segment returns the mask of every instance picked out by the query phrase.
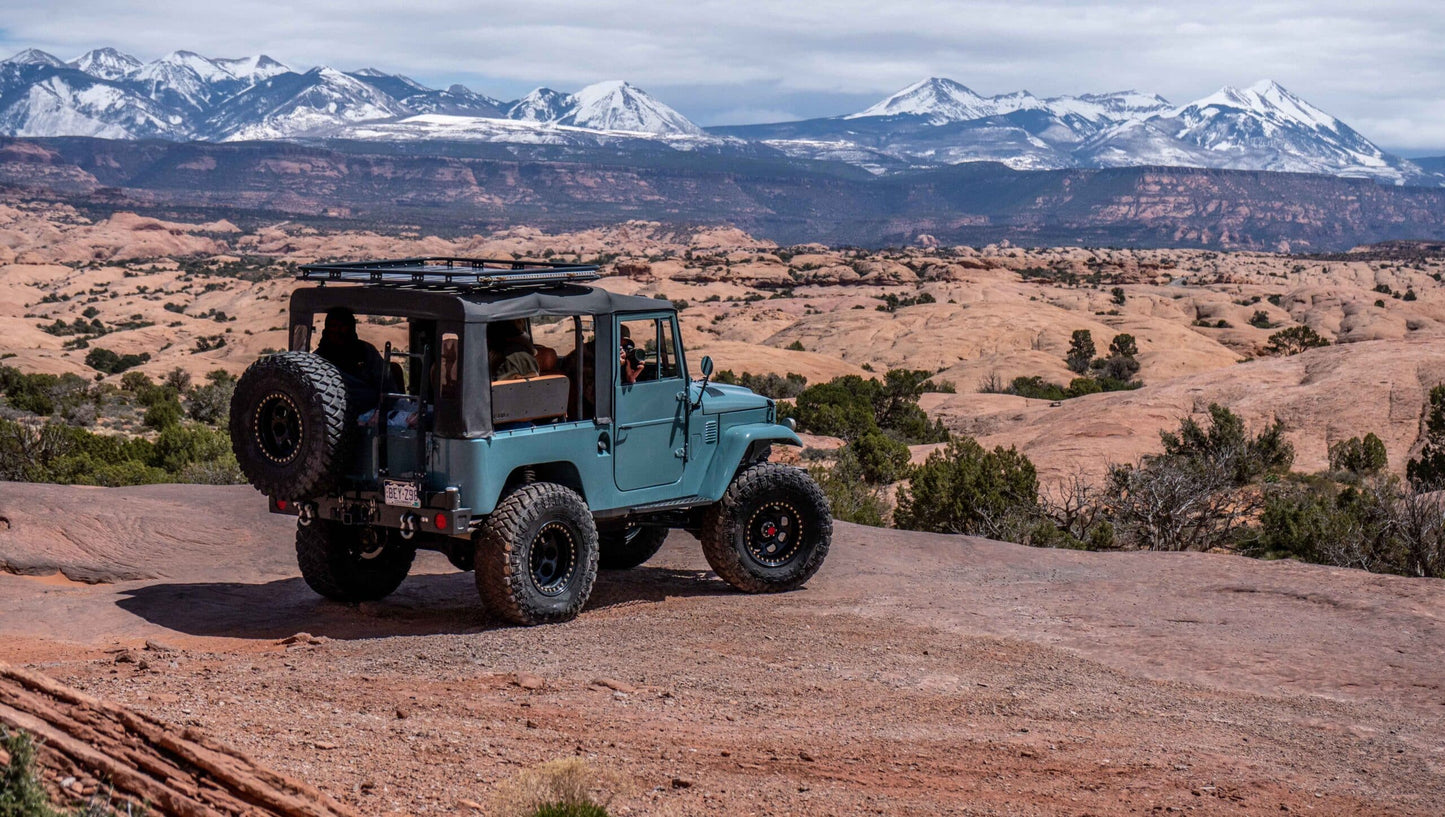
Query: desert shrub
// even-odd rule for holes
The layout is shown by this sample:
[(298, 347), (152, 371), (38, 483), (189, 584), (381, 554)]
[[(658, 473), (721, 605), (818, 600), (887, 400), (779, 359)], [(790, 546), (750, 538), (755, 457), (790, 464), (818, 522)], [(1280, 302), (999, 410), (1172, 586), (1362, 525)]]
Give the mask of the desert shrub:
[(1437, 494), (1419, 493), (1393, 475), (1378, 475), (1348, 486), (1321, 477), (1304, 480), (1270, 494), (1261, 513), (1259, 524), (1246, 543), (1247, 553), (1268, 558), (1296, 558), (1306, 561), (1410, 576), (1445, 577), (1445, 500)]
[(1115, 546), (1114, 528), (1107, 516), (1101, 489), (1082, 473), (1077, 472), (1050, 485), (1039, 493), (1039, 513), (1052, 523), (1058, 534), (1049, 541), (1040, 544), (1091, 550), (1105, 550)]
[(945, 448), (931, 454), (924, 464), (914, 469), (909, 486), (900, 490), (895, 518), (898, 527), (915, 530), (976, 535), (1017, 540), (1024, 528), (1032, 527), (1037, 521), (1038, 485), (1036, 470), (1029, 459), (1013, 448), (987, 451), (971, 438), (954, 436)]
[(208, 382), (189, 391), (186, 397), (186, 412), (191, 419), (210, 425), (216, 425), (228, 421), (231, 399), (235, 389), (235, 379), (222, 370), (216, 370), (207, 375)]
[(181, 405), (173, 399), (153, 401), (147, 408), (143, 417), (143, 423), (146, 427), (158, 430), (162, 430), (178, 425), (185, 414)]
[(1090, 364), (1090, 368), (1096, 371), (1098, 379), (1106, 381), (1118, 381), (1122, 383), (1131, 383), (1141, 367), (1137, 359), (1138, 350), (1136, 340), (1131, 334), (1122, 333), (1115, 336), (1110, 343), (1108, 357), (1094, 359)]
[(188, 466), (196, 463), (211, 462), (231, 454), (228, 435), (194, 424), (183, 425), (178, 422), (163, 429), (154, 444), (154, 460), (156, 465), (173, 474), (179, 474)]
[(117, 374), (145, 363), (150, 359), (149, 353), (131, 354), (121, 355), (111, 350), (101, 347), (94, 347), (87, 354), (85, 358), (86, 365), (98, 371), (108, 374)]
[(869, 482), (875, 484), (887, 484), (895, 482), (906, 475), (910, 458), (910, 452), (907, 445), (879, 431), (870, 431), (848, 445), (856, 455), (864, 478)]
[(1132, 357), (1136, 357), (1138, 353), (1136, 339), (1130, 334), (1126, 333), (1122, 333), (1115, 336), (1111, 341), (1109, 349), (1110, 356)]
[(786, 347), (787, 350), (796, 351), (805, 351), (805, 348), (800, 340), (795, 340)]
[(1210, 404), (1208, 428), (1203, 427), (1190, 416), (1182, 420), (1177, 433), (1160, 432), (1164, 450), (1163, 457), (1181, 459), (1193, 464), (1218, 465), (1236, 486), (1242, 486), (1261, 476), (1287, 472), (1295, 459), (1293, 447), (1283, 438), (1283, 424), (1278, 419), (1256, 435), (1249, 436), (1242, 418), (1220, 404)]
[(747, 372), (738, 375), (729, 370), (723, 370), (715, 373), (713, 378), (714, 382), (744, 386), (761, 395), (776, 399), (787, 399), (794, 398), (801, 394), (808, 382), (804, 376), (790, 372), (782, 376), (772, 373), (757, 375)]
[(1267, 312), (1263, 310), (1255, 310), (1249, 320), (1249, 324), (1257, 328), (1264, 329), (1272, 328), (1273, 324)]
[(1115, 286), (1110, 290), (1112, 302), (1117, 305), (1124, 305), (1126, 302), (1126, 294), (1122, 287)]
[(1308, 326), (1302, 325), (1281, 330), (1271, 335), (1264, 349), (1264, 354), (1287, 356), (1298, 354), (1310, 349), (1329, 346), (1330, 342)]
[(1408, 462), (1406, 468), (1406, 477), (1417, 490), (1437, 490), (1445, 485), (1445, 385), (1436, 385), (1429, 393), (1425, 414), (1425, 443), (1419, 455)]
[(1045, 381), (1039, 376), (1033, 376), (1025, 377), (1021, 376), (1014, 379), (1008, 387), (1008, 392), (1022, 397), (1055, 401), (1063, 400), (1070, 396), (1064, 387), (1057, 384)]
[(144, 389), (153, 388), (155, 384), (148, 375), (142, 372), (132, 371), (123, 374), (120, 384), (122, 390), (128, 392), (136, 393)]
[(1370, 475), (1382, 471), (1387, 465), (1387, 452), (1383, 441), (1373, 433), (1367, 433), (1364, 438), (1354, 437), (1330, 446), (1328, 452), (1331, 471), (1344, 472), (1356, 475)]
[(178, 394), (183, 394), (189, 390), (192, 380), (191, 375), (185, 370), (179, 367), (175, 367), (166, 374), (162, 382), (165, 386), (170, 388)]
[(499, 786), (488, 813), (502, 817), (607, 817), (606, 807), (623, 781), (620, 776), (602, 771), (579, 758), (567, 758), (549, 762), (523, 772)]
[(836, 451), (836, 457), (831, 467), (820, 463), (809, 466), (809, 473), (828, 498), (833, 517), (838, 520), (876, 527), (886, 526), (890, 509), (881, 492), (864, 478), (863, 470), (854, 451), (847, 445)]
[(1090, 364), (1097, 353), (1090, 330), (1082, 329), (1073, 331), (1071, 338), (1070, 346), (1065, 358), (1066, 364), (1071, 371), (1081, 375), (1088, 371)]
[(40, 778), (35, 769), (35, 745), (28, 733), (13, 730), (0, 724), (0, 746), (10, 760), (0, 769), (0, 817), (59, 817), (59, 813), (52, 809)]
[(1258, 479), (1288, 471), (1294, 456), (1293, 448), (1283, 438), (1283, 425), (1277, 421), (1255, 436), (1248, 435), (1242, 419), (1221, 405), (1211, 404), (1208, 429), (1188, 417), (1182, 421), (1178, 433), (1160, 432), (1165, 452), (1130, 465), (1110, 465), (1104, 501), (1116, 533), (1124, 543), (1149, 550), (1199, 550), (1236, 543), (1255, 514), (1259, 512), (1263, 494), (1252, 485)]
[(807, 387), (798, 397), (791, 414), (803, 429), (811, 433), (835, 436), (851, 441), (871, 431), (892, 431), (900, 438), (911, 443), (938, 442), (947, 438), (947, 432), (938, 421), (931, 422), (917, 403), (927, 387), (931, 373), (923, 370), (889, 370), (882, 381), (850, 375)]

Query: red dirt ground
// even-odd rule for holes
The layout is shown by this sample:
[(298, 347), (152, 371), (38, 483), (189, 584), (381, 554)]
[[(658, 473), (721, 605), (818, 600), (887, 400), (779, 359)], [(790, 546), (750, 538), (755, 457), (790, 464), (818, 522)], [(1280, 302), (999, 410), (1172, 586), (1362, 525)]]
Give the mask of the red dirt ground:
[(633, 571), (602, 574), (587, 609), (573, 623), (528, 629), (501, 626), (484, 614), (469, 576), (426, 553), (397, 595), (353, 608), (316, 597), (295, 573), (290, 519), (266, 515), (264, 501), (250, 489), (173, 486), (97, 490), (0, 483), (0, 616), (0, 660), (24, 665), (177, 726), (196, 726), (279, 771), (301, 778), (367, 814), (466, 814), (522, 769), (572, 755), (620, 775), (615, 814), (835, 815), (1269, 813), (1440, 815), (1445, 812), (1445, 582), (1207, 554), (1091, 553), (1032, 549), (984, 540), (838, 525), (830, 560), (805, 590), (776, 597), (735, 594), (709, 572), (694, 539), (676, 533), (653, 562)]

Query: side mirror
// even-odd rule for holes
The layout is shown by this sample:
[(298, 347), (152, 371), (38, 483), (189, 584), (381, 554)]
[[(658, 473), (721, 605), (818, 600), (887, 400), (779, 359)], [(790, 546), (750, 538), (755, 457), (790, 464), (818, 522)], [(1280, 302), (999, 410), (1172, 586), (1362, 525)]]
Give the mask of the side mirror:
[(700, 368), (703, 374), (703, 379), (698, 394), (696, 402), (690, 404), (690, 408), (694, 410), (700, 408), (712, 373), (714, 369), (713, 361), (710, 357), (705, 355), (700, 362)]
[(701, 371), (705, 379), (710, 379), (711, 376), (714, 370), (714, 365), (712, 359), (708, 356), (705, 355), (701, 360), (700, 365)]

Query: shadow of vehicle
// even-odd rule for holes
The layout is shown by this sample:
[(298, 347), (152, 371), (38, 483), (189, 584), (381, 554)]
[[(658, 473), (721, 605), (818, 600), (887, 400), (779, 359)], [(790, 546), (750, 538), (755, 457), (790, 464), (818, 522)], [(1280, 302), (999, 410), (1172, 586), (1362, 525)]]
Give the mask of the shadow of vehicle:
[[(127, 590), (117, 606), (153, 624), (187, 635), (272, 640), (303, 632), (337, 639), (354, 640), (394, 636), (473, 633), (510, 626), (491, 618), (479, 600), (471, 573), (410, 575), (397, 592), (378, 602), (343, 604), (319, 597), (299, 576), (257, 584), (229, 582), (158, 583)], [(712, 574), (703, 571), (642, 567), (631, 571), (601, 572), (584, 612), (622, 605), (656, 603), (670, 597), (708, 596), (733, 592)]]

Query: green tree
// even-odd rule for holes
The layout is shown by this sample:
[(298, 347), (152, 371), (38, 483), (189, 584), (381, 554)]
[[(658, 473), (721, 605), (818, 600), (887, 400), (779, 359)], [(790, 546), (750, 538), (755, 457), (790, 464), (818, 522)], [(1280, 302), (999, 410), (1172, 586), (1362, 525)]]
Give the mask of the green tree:
[(1301, 353), (1309, 349), (1329, 346), (1330, 342), (1306, 324), (1287, 328), (1274, 333), (1270, 336), (1263, 352), (1269, 355), (1289, 356)]
[(190, 373), (179, 367), (176, 367), (167, 373), (163, 381), (164, 385), (171, 388), (178, 394), (185, 394), (190, 388), (192, 379)]
[(1089, 329), (1073, 330), (1069, 349), (1065, 359), (1069, 369), (1077, 374), (1083, 374), (1088, 371), (1090, 365), (1096, 354), (1096, 348)]
[(1356, 437), (1335, 444), (1329, 447), (1328, 453), (1331, 470), (1361, 476), (1376, 474), (1387, 466), (1387, 452), (1383, 441), (1373, 433), (1367, 433), (1363, 439)]
[(1417, 490), (1437, 490), (1445, 486), (1445, 385), (1436, 385), (1429, 393), (1426, 412), (1425, 444), (1418, 457), (1410, 460), (1406, 467), (1406, 477)]
[(1194, 464), (1207, 463), (1221, 465), (1234, 485), (1244, 485), (1261, 476), (1287, 472), (1294, 462), (1293, 446), (1283, 438), (1284, 426), (1278, 419), (1255, 436), (1250, 436), (1241, 417), (1220, 404), (1209, 404), (1209, 427), (1205, 428), (1192, 418), (1182, 419), (1178, 433), (1160, 432), (1166, 457), (1182, 459)]
[(181, 405), (173, 400), (161, 400), (153, 403), (148, 407), (143, 417), (143, 425), (153, 429), (162, 430), (179, 425), (184, 414)]
[(1124, 305), (1126, 302), (1126, 294), (1122, 287), (1115, 286), (1110, 290), (1113, 303), (1120, 306)]
[(835, 462), (831, 467), (819, 464), (810, 467), (809, 472), (828, 498), (833, 517), (838, 520), (876, 527), (885, 527), (889, 509), (879, 490), (868, 483), (857, 457), (849, 445), (838, 450)]
[(914, 470), (909, 487), (900, 490), (895, 519), (899, 527), (916, 530), (1001, 537), (1036, 520), (1038, 512), (1038, 482), (1035, 468), (1028, 458), (1013, 448), (987, 451), (971, 438), (955, 436), (945, 448), (931, 454), (925, 463)]
[(1132, 334), (1124, 333), (1119, 333), (1111, 341), (1109, 348), (1110, 356), (1136, 357), (1138, 353), (1136, 340)]
[(879, 431), (870, 431), (848, 445), (855, 453), (865, 479), (872, 484), (889, 484), (897, 481), (906, 475), (910, 458), (910, 451), (907, 445)]

